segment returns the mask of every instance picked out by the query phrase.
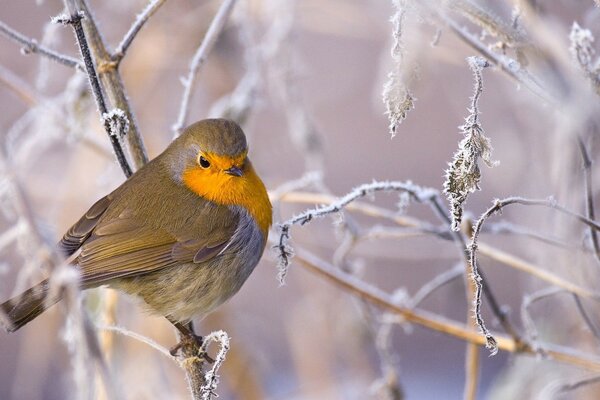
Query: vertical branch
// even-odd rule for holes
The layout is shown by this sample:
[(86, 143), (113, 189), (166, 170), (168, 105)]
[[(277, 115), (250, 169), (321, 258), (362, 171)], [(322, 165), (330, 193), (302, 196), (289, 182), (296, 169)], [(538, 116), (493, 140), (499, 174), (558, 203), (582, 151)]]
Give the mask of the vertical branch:
[[(465, 382), (463, 400), (474, 400), (476, 399), (479, 376), (479, 360), (480, 348), (475, 344), (471, 343), (467, 343), (466, 347), (465, 364)], [(475, 304), (477, 288), (475, 282), (471, 277), (471, 269), (467, 257), (465, 264), (465, 285), (468, 308), (467, 317), (467, 323), (476, 329), (477, 327), (475, 322), (471, 317), (471, 309), (470, 305)], [(470, 220), (465, 220), (461, 227), (466, 237), (472, 237), (472, 224)]]
[[(592, 161), (584, 143), (581, 137), (578, 137), (578, 143), (583, 163), (584, 181), (586, 201), (586, 214), (590, 220), (595, 220), (595, 215), (593, 195), (592, 176)], [(600, 264), (600, 248), (597, 231), (593, 228), (589, 226), (589, 231), (596, 261)]]
[(82, 24), (88, 43), (92, 57), (96, 61), (98, 76), (110, 103), (115, 108), (122, 110), (129, 122), (128, 129), (125, 136), (131, 156), (134, 169), (138, 169), (146, 163), (148, 159), (144, 145), (134, 116), (131, 109), (120, 74), (117, 67), (117, 63), (113, 62), (110, 55), (98, 30), (92, 14), (87, 5), (86, 0), (66, 0), (79, 10), (83, 11), (86, 17)]
[(197, 74), (201, 66), (203, 65), (225, 26), (229, 16), (237, 0), (224, 0), (209, 27), (201, 44), (194, 55), (191, 61), (188, 74), (184, 81), (184, 90), (177, 120), (172, 129), (176, 138), (186, 125), (189, 111), (189, 107)]
[(112, 129), (110, 120), (111, 116), (108, 112), (104, 97), (86, 38), (81, 22), (84, 17), (84, 13), (78, 10), (76, 6), (70, 1), (66, 1), (70, 16), (60, 16), (53, 19), (53, 22), (71, 25), (73, 27), (85, 66), (90, 85), (100, 113), (117, 159), (125, 175), (128, 177), (133, 173), (127, 161), (119, 140), (119, 135)]

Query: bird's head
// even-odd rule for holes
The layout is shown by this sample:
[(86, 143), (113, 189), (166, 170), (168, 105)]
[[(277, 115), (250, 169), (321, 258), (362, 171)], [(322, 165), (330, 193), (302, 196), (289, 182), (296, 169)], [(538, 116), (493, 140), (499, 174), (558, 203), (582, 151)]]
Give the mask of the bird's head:
[(247, 156), (248, 148), (245, 135), (240, 126), (232, 121), (224, 119), (207, 119), (195, 123), (187, 127), (176, 141), (165, 151), (168, 163), (176, 181), (183, 183), (186, 187), (201, 197), (218, 204), (244, 206), (258, 221), (263, 230), (267, 229), (271, 222), (271, 207), (265, 187), (261, 180), (256, 174)]

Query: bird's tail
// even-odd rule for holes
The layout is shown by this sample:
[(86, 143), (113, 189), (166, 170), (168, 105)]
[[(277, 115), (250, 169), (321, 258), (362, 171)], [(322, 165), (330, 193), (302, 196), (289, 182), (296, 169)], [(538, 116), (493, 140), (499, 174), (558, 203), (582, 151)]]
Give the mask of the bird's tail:
[(0, 322), (5, 330), (9, 332), (13, 332), (19, 329), (42, 313), (49, 307), (57, 302), (59, 298), (47, 302), (48, 293), (49, 289), (48, 280), (44, 280), (38, 284), (19, 295), (1, 304), (0, 305)]

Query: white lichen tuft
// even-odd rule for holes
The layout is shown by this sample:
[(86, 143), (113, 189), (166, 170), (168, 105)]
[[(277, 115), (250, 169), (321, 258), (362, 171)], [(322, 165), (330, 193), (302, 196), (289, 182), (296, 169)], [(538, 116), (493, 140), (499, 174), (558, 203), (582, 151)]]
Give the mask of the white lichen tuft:
[(469, 194), (480, 189), (479, 185), (481, 177), (479, 166), (479, 158), (490, 168), (498, 164), (491, 160), (492, 147), (490, 139), (485, 136), (479, 120), (478, 102), (483, 90), (482, 75), (483, 68), (488, 67), (489, 63), (481, 57), (468, 57), (467, 61), (474, 75), (475, 81), (474, 93), (471, 99), (471, 104), (469, 108), (469, 114), (465, 120), (465, 124), (459, 127), (464, 137), (459, 143), (458, 149), (454, 154), (453, 159), (445, 173), (444, 192), (449, 199), (452, 218), (452, 230), (458, 230), (462, 219), (463, 211), (463, 206)]
[(404, 1), (400, 0), (393, 0), (395, 12), (391, 19), (393, 26), (393, 43), (391, 52), (391, 56), (393, 61), (393, 67), (392, 71), (388, 73), (388, 80), (384, 83), (382, 96), (386, 109), (386, 114), (389, 120), (389, 131), (392, 138), (396, 135), (398, 126), (406, 119), (408, 112), (414, 108), (414, 104), (415, 98), (407, 87), (403, 73), (404, 48), (402, 42), (402, 26), (406, 12)]
[(570, 45), (569, 49), (572, 57), (574, 59), (590, 81), (597, 92), (600, 93), (600, 58), (595, 57), (595, 50), (593, 46), (595, 39), (591, 31), (590, 30), (581, 28), (577, 22), (574, 22), (569, 35)]

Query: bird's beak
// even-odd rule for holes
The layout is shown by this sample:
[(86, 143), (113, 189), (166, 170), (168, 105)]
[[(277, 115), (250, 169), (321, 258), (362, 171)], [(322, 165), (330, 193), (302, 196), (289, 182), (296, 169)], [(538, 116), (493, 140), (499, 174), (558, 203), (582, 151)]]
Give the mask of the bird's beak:
[(232, 167), (224, 171), (226, 173), (230, 175), (240, 177), (243, 175), (243, 172), (239, 167), (233, 166)]

